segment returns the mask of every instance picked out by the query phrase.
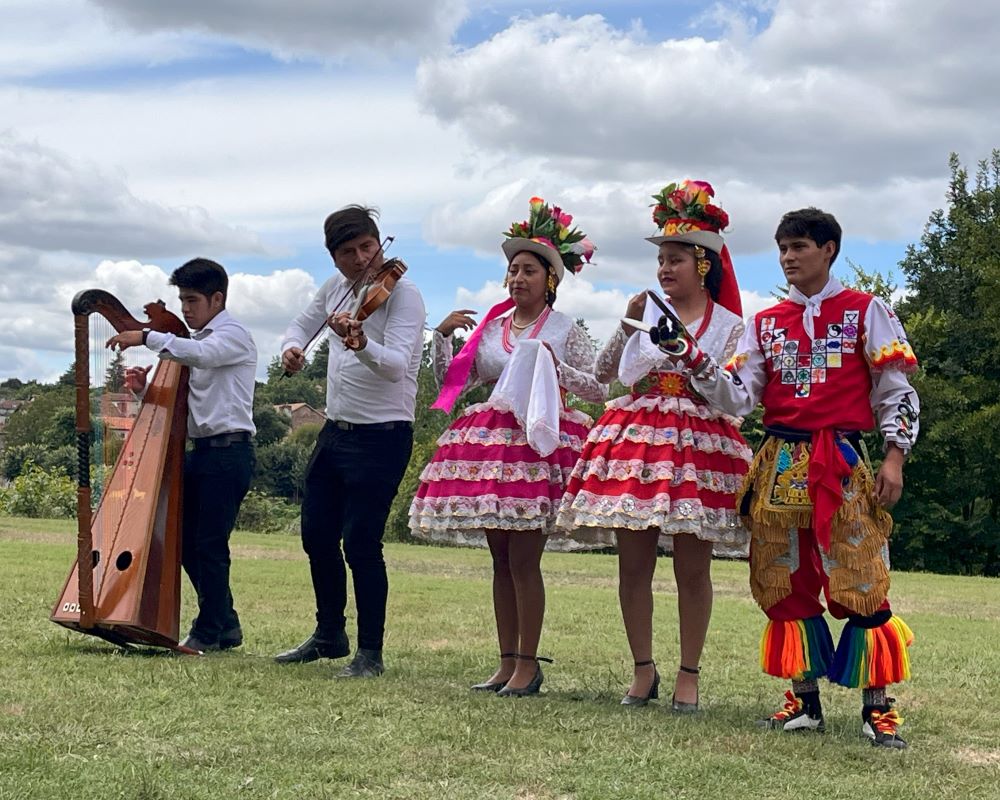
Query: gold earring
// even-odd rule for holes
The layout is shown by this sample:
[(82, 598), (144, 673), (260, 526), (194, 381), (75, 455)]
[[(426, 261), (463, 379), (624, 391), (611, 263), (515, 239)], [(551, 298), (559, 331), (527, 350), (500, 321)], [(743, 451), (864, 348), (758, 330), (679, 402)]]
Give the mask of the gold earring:
[(554, 275), (550, 270), (547, 277), (547, 289), (550, 294), (554, 295), (556, 290), (556, 283)]
[(705, 289), (705, 278), (711, 268), (711, 263), (706, 257), (706, 250), (702, 247), (697, 245), (693, 247), (696, 260), (697, 271), (701, 279), (701, 288)]

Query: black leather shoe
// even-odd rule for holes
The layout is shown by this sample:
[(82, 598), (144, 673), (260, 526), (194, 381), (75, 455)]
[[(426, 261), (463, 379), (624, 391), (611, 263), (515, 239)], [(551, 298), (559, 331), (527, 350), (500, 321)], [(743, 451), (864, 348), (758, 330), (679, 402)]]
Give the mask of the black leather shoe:
[[(497, 692), (505, 686), (506, 680), (495, 682), (485, 682), (472, 685), (470, 689), (477, 692)], [(513, 659), (517, 657), (517, 653), (501, 653), (500, 658), (502, 662), (505, 659)]]
[(509, 683), (497, 692), (497, 697), (519, 697), (535, 695), (539, 694), (540, 688), (543, 682), (544, 678), (541, 667), (539, 662), (544, 661), (548, 663), (552, 663), (552, 659), (542, 657), (528, 656), (518, 654), (515, 658), (526, 660), (534, 660), (536, 663), (536, 672), (529, 684), (524, 687), (518, 688), (511, 687)]
[(307, 663), (323, 658), (340, 658), (350, 654), (350, 646), (346, 631), (340, 631), (335, 634), (333, 639), (322, 638), (315, 633), (299, 645), (274, 657), (274, 661), (281, 664), (298, 663)]
[(185, 639), (180, 642), (180, 647), (187, 648), (202, 653), (218, 651), (220, 648), (219, 642), (210, 642), (204, 641), (198, 638), (193, 634), (189, 634)]
[(351, 662), (342, 668), (336, 676), (338, 678), (368, 678), (380, 676), (385, 670), (381, 655), (381, 650), (359, 648)]
[(220, 633), (218, 645), (220, 650), (226, 650), (235, 648), (241, 646), (243, 642), (243, 637), (241, 627), (236, 627)]
[(652, 665), (654, 668), (654, 676), (653, 681), (648, 692), (645, 696), (638, 696), (627, 693), (621, 700), (621, 705), (641, 707), (647, 705), (651, 699), (658, 699), (659, 695), (658, 692), (660, 681), (660, 677), (656, 669), (654, 661), (650, 660), (649, 661), (635, 662), (635, 667), (640, 667)]

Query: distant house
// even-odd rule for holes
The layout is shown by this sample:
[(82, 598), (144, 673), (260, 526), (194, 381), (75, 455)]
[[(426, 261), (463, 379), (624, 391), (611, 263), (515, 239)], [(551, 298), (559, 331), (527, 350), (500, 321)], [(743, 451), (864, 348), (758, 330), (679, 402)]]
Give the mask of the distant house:
[(104, 427), (104, 432), (107, 437), (113, 436), (124, 439), (131, 430), (140, 405), (140, 399), (130, 392), (118, 393), (106, 392), (100, 397), (101, 411), (101, 422)]
[(305, 424), (313, 423), (322, 425), (325, 421), (325, 415), (318, 411), (306, 403), (287, 403), (274, 405), (275, 410), (276, 410), (290, 421), (291, 430), (295, 430)]

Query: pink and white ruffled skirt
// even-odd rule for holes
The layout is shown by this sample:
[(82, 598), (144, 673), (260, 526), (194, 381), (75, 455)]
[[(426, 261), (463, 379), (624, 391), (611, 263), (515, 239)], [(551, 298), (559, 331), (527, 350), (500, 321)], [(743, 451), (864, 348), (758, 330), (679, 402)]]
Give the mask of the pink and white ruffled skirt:
[(485, 546), (485, 533), (491, 530), (553, 532), (553, 522), (565, 489), (593, 420), (578, 410), (563, 410), (560, 416), (559, 444), (550, 455), (542, 457), (528, 445), (526, 435), (513, 414), (487, 403), (480, 403), (469, 407), (438, 439), (438, 449), (421, 474), (421, 481), (409, 511), (409, 523), (412, 535), (425, 540), (472, 546)]

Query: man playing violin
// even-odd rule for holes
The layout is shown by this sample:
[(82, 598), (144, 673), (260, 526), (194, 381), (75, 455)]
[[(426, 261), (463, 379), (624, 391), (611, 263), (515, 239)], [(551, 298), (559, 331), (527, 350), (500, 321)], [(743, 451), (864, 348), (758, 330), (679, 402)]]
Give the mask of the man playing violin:
[(310, 305), (291, 322), (284, 337), (282, 363), (289, 373), (299, 372), (305, 365), (305, 350), (316, 331), (328, 326), (332, 332), (328, 363), (326, 419), (307, 467), (301, 522), (303, 547), (308, 556), (317, 607), (315, 631), (303, 643), (275, 657), (278, 663), (301, 663), (323, 658), (340, 658), (350, 654), (345, 615), (347, 588), (345, 560), (352, 573), (358, 621), (358, 646), (353, 660), (338, 673), (339, 677), (375, 677), (384, 671), (382, 652), (388, 583), (382, 545), (385, 522), (410, 457), (418, 371), (422, 352), (425, 308), (417, 287), (404, 276), (399, 279), (385, 301), (359, 322), (350, 312), (360, 295), (384, 273), (384, 260), (375, 210), (352, 204), (333, 213), (324, 221), (325, 243), (338, 271), (318, 290)]

